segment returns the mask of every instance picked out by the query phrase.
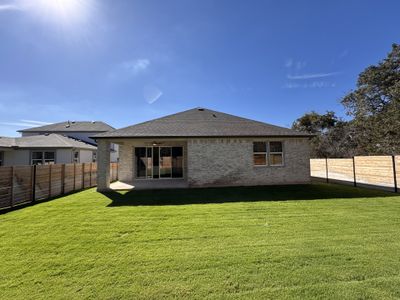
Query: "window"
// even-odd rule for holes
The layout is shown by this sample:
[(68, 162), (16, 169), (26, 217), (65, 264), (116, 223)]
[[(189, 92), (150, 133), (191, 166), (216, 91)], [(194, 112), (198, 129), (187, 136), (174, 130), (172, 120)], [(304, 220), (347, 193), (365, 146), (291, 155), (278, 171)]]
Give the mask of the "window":
[(278, 141), (271, 141), (269, 144), (269, 162), (270, 166), (282, 166), (283, 164), (283, 147), (282, 142)]
[(4, 152), (2, 151), (0, 151), (0, 166), (3, 166), (4, 164)]
[(39, 151), (41, 152), (34, 151), (36, 152), (32, 152), (32, 159), (31, 164), (34, 165), (39, 165), (43, 164), (43, 152)]
[(283, 143), (280, 141), (273, 141), (269, 142), (253, 142), (253, 160), (255, 166), (267, 166), (265, 165), (274, 166), (283, 166)]
[(47, 151), (45, 152), (44, 153), (44, 164), (54, 164), (55, 162), (55, 152), (51, 152)]
[(79, 163), (79, 151), (74, 151), (73, 154), (73, 163)]
[(53, 151), (33, 151), (31, 155), (31, 164), (33, 165), (54, 164), (55, 162), (55, 152)]
[(157, 179), (160, 178), (183, 178), (183, 147), (135, 147), (135, 155), (136, 177), (139, 178)]
[(254, 165), (258, 166), (263, 165), (267, 165), (267, 144), (264, 142), (254, 142), (253, 145), (253, 153)]

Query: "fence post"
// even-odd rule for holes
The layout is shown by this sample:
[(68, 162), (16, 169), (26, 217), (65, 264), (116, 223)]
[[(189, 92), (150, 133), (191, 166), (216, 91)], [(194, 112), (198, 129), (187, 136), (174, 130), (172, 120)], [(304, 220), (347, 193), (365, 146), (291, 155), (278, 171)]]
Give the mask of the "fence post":
[(356, 178), (355, 163), (355, 158), (353, 155), (352, 159), (353, 163), (353, 176), (354, 180), (353, 178), (354, 181), (353, 184), (355, 188), (357, 185)]
[(51, 187), (52, 171), (51, 164), (49, 164), (49, 185), (48, 198), (52, 197), (51, 196)]
[(392, 160), (393, 170), (394, 186), (394, 192), (397, 193), (398, 191), (397, 181), (396, 166), (395, 156), (393, 154), (392, 156)]
[(32, 203), (35, 202), (36, 194), (36, 165), (33, 165), (32, 168), (32, 197), (31, 201)]
[(85, 163), (82, 163), (82, 189), (84, 189), (85, 185), (84, 187), (85, 173)]
[(61, 169), (61, 194), (64, 194), (65, 190), (65, 164), (62, 164)]
[(10, 200), (10, 207), (13, 207), (14, 190), (14, 166), (11, 166), (11, 183)]
[(73, 191), (75, 191), (76, 185), (76, 163), (74, 163), (74, 167), (73, 178)]
[(326, 183), (329, 183), (329, 179), (328, 164), (328, 158), (325, 159), (326, 165)]
[(90, 163), (89, 176), (89, 187), (92, 187), (92, 163)]

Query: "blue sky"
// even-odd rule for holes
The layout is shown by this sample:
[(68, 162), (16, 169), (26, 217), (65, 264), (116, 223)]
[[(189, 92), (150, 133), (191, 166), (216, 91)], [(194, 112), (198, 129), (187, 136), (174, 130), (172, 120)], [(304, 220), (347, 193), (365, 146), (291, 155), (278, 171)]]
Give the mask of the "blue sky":
[(322, 112), (333, 110), (345, 116), (339, 99), (355, 86), (357, 75), (368, 65), (378, 63), (390, 50), (391, 44), (400, 41), (400, 1), (207, 1), (161, 1), (29, 0), (0, 0), (0, 135), (17, 136), (16, 130), (35, 125), (66, 120), (102, 120), (117, 128), (191, 108), (201, 106), (275, 124), (289, 127), (296, 118), (311, 110)]

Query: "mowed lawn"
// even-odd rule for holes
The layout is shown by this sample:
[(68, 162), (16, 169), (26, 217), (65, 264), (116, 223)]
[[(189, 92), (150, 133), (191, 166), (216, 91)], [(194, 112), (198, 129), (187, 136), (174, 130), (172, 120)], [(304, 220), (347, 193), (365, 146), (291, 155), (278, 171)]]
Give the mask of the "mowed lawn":
[(264, 299), (400, 299), (400, 197), (396, 194), (336, 185), (316, 184), (294, 186), (173, 190), (101, 194), (92, 189), (0, 215), (0, 299), (158, 299), (162, 298), (233, 299), (239, 298)]

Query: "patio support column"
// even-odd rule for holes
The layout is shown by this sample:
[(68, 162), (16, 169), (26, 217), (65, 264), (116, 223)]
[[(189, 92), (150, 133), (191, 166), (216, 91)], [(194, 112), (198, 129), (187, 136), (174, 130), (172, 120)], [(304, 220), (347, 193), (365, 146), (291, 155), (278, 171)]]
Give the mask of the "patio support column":
[(106, 140), (100, 139), (98, 140), (97, 157), (98, 166), (97, 181), (97, 191), (101, 192), (109, 190), (110, 186), (110, 142)]

